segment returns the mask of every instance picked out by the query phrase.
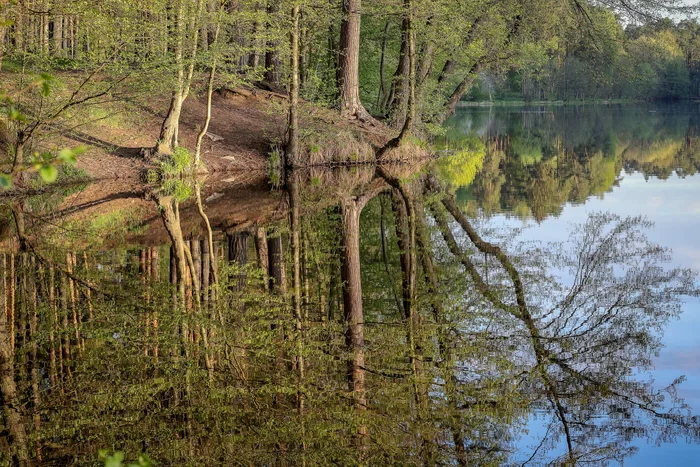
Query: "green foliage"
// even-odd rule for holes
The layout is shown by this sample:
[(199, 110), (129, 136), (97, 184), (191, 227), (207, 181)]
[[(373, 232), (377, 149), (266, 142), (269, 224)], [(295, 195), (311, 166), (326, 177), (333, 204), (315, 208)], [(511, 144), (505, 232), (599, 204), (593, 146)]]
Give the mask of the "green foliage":
[(8, 73), (18, 73), (22, 71), (23, 67), (21, 60), (16, 60), (9, 58), (3, 58), (2, 63), (2, 71)]
[(192, 184), (187, 180), (179, 178), (166, 178), (161, 185), (160, 190), (164, 195), (173, 197), (177, 202), (183, 202), (191, 197), (194, 191)]
[(175, 148), (172, 154), (166, 157), (160, 164), (161, 171), (164, 177), (177, 176), (192, 171), (192, 156), (189, 150), (181, 146)]
[(667, 99), (684, 99), (700, 96), (700, 52), (700, 32), (696, 20), (675, 22), (665, 19), (629, 26), (624, 30), (620, 21), (610, 12), (602, 8), (589, 8), (590, 28), (562, 27), (561, 31), (545, 40), (541, 39), (534, 43), (527, 40), (519, 45), (516, 58), (506, 69), (484, 71), (467, 98), (477, 101), (495, 100), (500, 101), (520, 100), (531, 101), (585, 101), (603, 99), (633, 99), (644, 100)]
[(470, 138), (460, 143), (461, 148), (457, 150), (451, 155), (441, 157), (436, 163), (441, 178), (451, 186), (455, 188), (460, 187), (465, 187), (471, 184), (479, 170), (481, 170), (486, 152), (484, 144), (478, 138)]
[(636, 172), (664, 179), (676, 173), (680, 176), (696, 173), (700, 168), (695, 152), (696, 138), (688, 128), (688, 114), (695, 111), (691, 105), (675, 104), (630, 104), (618, 106), (567, 106), (535, 107), (497, 106), (484, 113), (479, 106), (462, 110), (450, 121), (450, 147), (457, 146), (458, 136), (455, 129), (462, 128), (463, 134), (483, 140), (486, 145), (486, 153), (479, 174), (468, 187), (456, 190), (457, 199), (473, 213), (478, 205), (488, 213), (503, 211), (541, 220), (561, 212), (567, 202), (582, 203), (592, 196), (602, 197), (615, 188), (623, 168), (628, 173)]
[(139, 454), (135, 462), (125, 462), (125, 454), (120, 451), (116, 451), (109, 455), (109, 450), (101, 449), (98, 454), (100, 460), (104, 461), (104, 467), (151, 467), (154, 465), (146, 453)]
[(268, 157), (268, 174), (270, 182), (275, 187), (279, 186), (281, 178), (281, 174), (283, 169), (282, 164), (282, 158), (283, 154), (281, 149), (279, 147), (275, 147), (269, 152)]
[(73, 149), (65, 148), (60, 150), (57, 155), (47, 152), (39, 153), (35, 153), (32, 159), (32, 166), (39, 174), (44, 182), (49, 183), (55, 182), (59, 175), (58, 164), (66, 164), (70, 166), (74, 165), (77, 160), (77, 156), (85, 152), (85, 147), (81, 146)]
[[(20, 111), (18, 102), (25, 98), (32, 88), (38, 88), (41, 98), (48, 98), (55, 83), (54, 79), (49, 73), (43, 73), (34, 78), (29, 86), (12, 96), (6, 91), (0, 89), (0, 129), (7, 128), (13, 128), (17, 133), (14, 140), (19, 140), (25, 132), (32, 131), (39, 126), (40, 121), (32, 122)], [(37, 172), (45, 183), (51, 183), (56, 181), (59, 175), (58, 166), (62, 164), (73, 166), (76, 162), (78, 155), (83, 154), (86, 150), (84, 146), (79, 146), (75, 148), (64, 148), (54, 152), (46, 151), (34, 152), (31, 157), (29, 165), (23, 166), (23, 161), (17, 161), (22, 172)], [(0, 178), (0, 187), (4, 189), (12, 188), (13, 173), (1, 173)], [(10, 147), (10, 152), (19, 154), (17, 147), (13, 147), (9, 142), (5, 143)], [(23, 127), (28, 124), (27, 128)]]
[(193, 184), (197, 182), (193, 179), (193, 163), (191, 153), (184, 147), (178, 146), (171, 155), (166, 156), (160, 163), (160, 174), (150, 170), (146, 176), (148, 182), (154, 185), (160, 185), (155, 189), (165, 196), (171, 196), (178, 202), (183, 202), (191, 197), (194, 191)]

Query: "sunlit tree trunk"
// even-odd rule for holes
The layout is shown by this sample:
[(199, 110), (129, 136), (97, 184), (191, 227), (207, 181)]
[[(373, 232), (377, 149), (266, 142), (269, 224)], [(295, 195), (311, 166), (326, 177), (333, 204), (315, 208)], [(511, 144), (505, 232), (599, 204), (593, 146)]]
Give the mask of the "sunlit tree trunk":
[(164, 224), (172, 242), (174, 255), (174, 264), (171, 264), (171, 277), (177, 285), (179, 294), (178, 299), (183, 306), (186, 294), (187, 268), (187, 261), (185, 253), (185, 245), (178, 217), (175, 208), (177, 201), (170, 197), (163, 197), (158, 200), (161, 211)]
[[(215, 50), (210, 67), (208, 80), (206, 98), (207, 102), (206, 107), (206, 115), (204, 123), (200, 131), (197, 136), (194, 159), (194, 166), (199, 168), (201, 157), (201, 147), (202, 141), (208, 130), (211, 119), (212, 98), (214, 87), (214, 80), (219, 56), (216, 50), (218, 44), (218, 40), (221, 27), (221, 16), (223, 12), (223, 2), (222, 2), (217, 13), (215, 28), (212, 46)], [(203, 44), (207, 44), (206, 31), (205, 24), (202, 29), (204, 39)], [(209, 227), (208, 220), (203, 214), (201, 207), (201, 199), (198, 200), (200, 211)]]
[(69, 275), (67, 275), (70, 301), (70, 306), (72, 321), (73, 331), (75, 339), (75, 346), (76, 344), (79, 358), (82, 354), (80, 335), (80, 326), (76, 303), (76, 292), (75, 283), (72, 277), (71, 277), (74, 270), (74, 254), (70, 252), (66, 253), (67, 270)]
[[(173, 91), (167, 115), (162, 125), (156, 150), (159, 154), (171, 154), (178, 145), (179, 124), (182, 107), (189, 93), (193, 75), (198, 48), (200, 19), (204, 4), (204, 0), (197, 0), (196, 9), (190, 21), (190, 34), (188, 38), (185, 14), (185, 0), (178, 0), (176, 19), (175, 62), (176, 70), (176, 81)], [(185, 42), (189, 39), (190, 52), (186, 58)], [(189, 59), (189, 63), (186, 67), (185, 59)]]
[(343, 115), (355, 117), (361, 120), (368, 120), (372, 118), (362, 105), (359, 92), (359, 59), (361, 12), (361, 0), (343, 0), (342, 7), (342, 18), (340, 36), (340, 58), (339, 62), (340, 110)]
[(53, 54), (56, 56), (61, 56), (63, 49), (63, 17), (60, 15), (55, 15), (53, 22), (54, 26), (53, 31)]
[[(92, 299), (91, 288), (89, 287), (85, 287), (85, 293), (87, 301), (88, 310), (88, 314), (89, 320), (93, 320), (94, 316)], [(83, 252), (83, 262), (85, 273), (88, 274), (89, 272), (89, 267), (87, 255), (87, 252)]]
[(183, 0), (179, 0), (178, 4), (176, 18), (176, 36), (174, 52), (175, 56), (175, 64), (177, 68), (177, 75), (175, 87), (172, 93), (170, 104), (166, 117), (162, 124), (156, 151), (161, 154), (170, 154), (177, 146), (178, 129), (181, 111), (184, 98), (185, 73), (184, 56), (184, 39), (185, 33), (184, 10)]
[(49, 35), (50, 31), (49, 26), (49, 9), (50, 5), (48, 0), (43, 0), (42, 4), (41, 25), (41, 40), (42, 54), (48, 57), (49, 53)]

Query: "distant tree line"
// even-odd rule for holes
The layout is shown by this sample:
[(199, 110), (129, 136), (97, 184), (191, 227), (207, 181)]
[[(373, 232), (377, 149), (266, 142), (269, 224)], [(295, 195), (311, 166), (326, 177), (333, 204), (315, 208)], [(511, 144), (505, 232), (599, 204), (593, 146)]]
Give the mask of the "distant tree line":
[(695, 18), (675, 22), (668, 18), (653, 20), (640, 24), (630, 24), (625, 27), (611, 11), (600, 8), (591, 8), (587, 17), (592, 26), (586, 29), (568, 28), (539, 43), (522, 44), (522, 52), (519, 59), (502, 68), (492, 68), (481, 73), (477, 84), (467, 97), (471, 100), (516, 100), (535, 101), (550, 100), (579, 101), (603, 99), (667, 100), (700, 98), (700, 25)]

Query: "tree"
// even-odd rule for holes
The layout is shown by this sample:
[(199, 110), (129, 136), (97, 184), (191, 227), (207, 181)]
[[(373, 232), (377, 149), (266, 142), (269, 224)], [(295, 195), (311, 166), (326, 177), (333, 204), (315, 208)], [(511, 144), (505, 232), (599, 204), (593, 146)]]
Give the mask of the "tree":
[(173, 86), (169, 109), (161, 127), (160, 133), (156, 150), (157, 154), (170, 155), (178, 145), (178, 134), (182, 107), (189, 94), (195, 68), (200, 36), (201, 18), (204, 6), (204, 0), (198, 0), (195, 4), (181, 0), (171, 0), (174, 2), (170, 5), (175, 11), (175, 32), (172, 38), (176, 78)]
[(361, 7), (361, 0), (342, 0), (342, 19), (340, 31), (339, 74), (339, 86), (340, 110), (343, 115), (354, 117), (360, 120), (368, 120), (372, 118), (361, 104), (359, 88), (359, 61), (360, 39)]

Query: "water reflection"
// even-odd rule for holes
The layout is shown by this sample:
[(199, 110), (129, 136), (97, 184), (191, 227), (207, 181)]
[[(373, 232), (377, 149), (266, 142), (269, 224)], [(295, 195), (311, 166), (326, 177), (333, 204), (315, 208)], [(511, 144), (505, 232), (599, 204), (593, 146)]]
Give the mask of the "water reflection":
[[(131, 460), (145, 450), (158, 465), (494, 465), (519, 461), (600, 464), (630, 455), (635, 438), (698, 440), (698, 421), (670, 387), (660, 392), (644, 376), (666, 323), (680, 312), (682, 297), (697, 293), (691, 271), (668, 267), (669, 251), (645, 238), (645, 220), (595, 213), (561, 245), (523, 243), (513, 232), (490, 231), (465, 215), (441, 167), (397, 166), (288, 174), (285, 201), (268, 222), (223, 227), (197, 207), (197, 192), (187, 202), (160, 190), (149, 195), (153, 215), (158, 215), (171, 240), (145, 247), (125, 241), (109, 249), (87, 248), (81, 231), (60, 230), (73, 224), (23, 200), (4, 207), (6, 238), (1, 260), (3, 311), (0, 315), (0, 387), (3, 405), (0, 463), (13, 465), (94, 465), (99, 448), (122, 449)], [(518, 443), (533, 412), (552, 419), (538, 448), (523, 453)], [(204, 227), (196, 235), (182, 225), (195, 222)], [(567, 446), (564, 455), (554, 449), (561, 441)]]
[(447, 122), (450, 128), (441, 144), (452, 149), (469, 148), (473, 165), (478, 167), (478, 175), (466, 180), (453, 173), (451, 182), (460, 188), (457, 192), (458, 203), (473, 214), (479, 207), (489, 213), (504, 211), (540, 221), (551, 215), (559, 215), (566, 203), (582, 203), (591, 196), (603, 196), (617, 185), (624, 169), (626, 173), (642, 172), (645, 177), (653, 176), (666, 179), (675, 174), (682, 177), (694, 175), (700, 168), (699, 140), (700, 114), (696, 104), (675, 105), (629, 105), (562, 107), (507, 107), (484, 109), (464, 108)]

